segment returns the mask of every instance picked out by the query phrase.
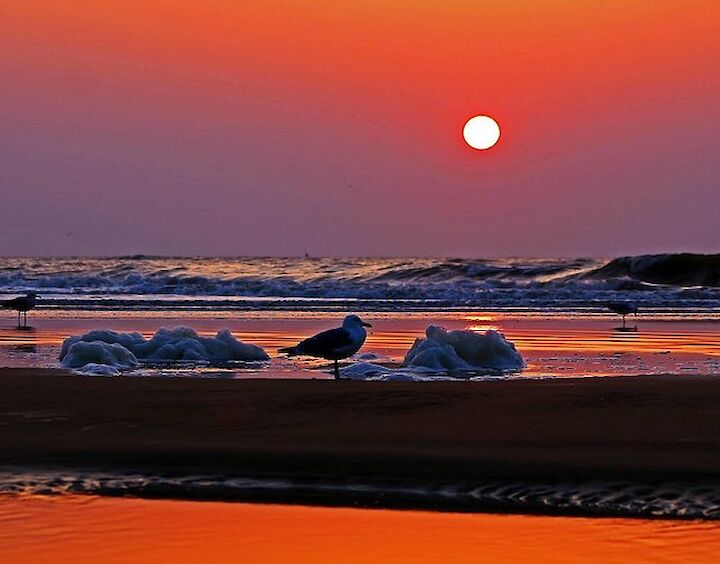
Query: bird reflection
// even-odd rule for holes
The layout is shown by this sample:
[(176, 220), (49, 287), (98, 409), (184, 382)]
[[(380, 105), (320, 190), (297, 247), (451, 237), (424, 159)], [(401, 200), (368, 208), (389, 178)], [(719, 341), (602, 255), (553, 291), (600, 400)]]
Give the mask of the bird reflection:
[(37, 351), (37, 346), (34, 344), (23, 344), (10, 347), (10, 351), (17, 353), (26, 354), (35, 354)]
[(613, 331), (617, 333), (637, 333), (638, 331), (638, 327), (637, 325), (633, 326), (625, 326), (627, 325), (613, 328)]
[[(614, 331), (621, 332), (637, 332), (637, 325), (638, 307), (636, 304), (627, 302), (610, 302), (606, 304), (606, 308), (622, 317), (622, 326), (614, 329)], [(637, 324), (629, 328), (626, 323), (626, 316), (633, 313)]]
[(23, 354), (32, 354), (37, 352), (37, 328), (30, 326), (23, 326), (10, 329), (0, 329), (0, 345), (6, 346), (8, 351)]

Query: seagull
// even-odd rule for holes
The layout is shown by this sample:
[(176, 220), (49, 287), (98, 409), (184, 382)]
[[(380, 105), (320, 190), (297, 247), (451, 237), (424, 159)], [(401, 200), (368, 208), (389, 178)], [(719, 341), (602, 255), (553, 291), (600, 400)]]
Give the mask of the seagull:
[(363, 345), (367, 336), (365, 327), (373, 327), (368, 323), (363, 321), (356, 315), (349, 315), (344, 319), (342, 327), (325, 331), (302, 341), (296, 346), (278, 349), (279, 353), (285, 353), (289, 356), (295, 356), (302, 355), (316, 357), (334, 361), (334, 369), (335, 379), (340, 379), (338, 360), (347, 358), (358, 352)]
[(625, 302), (610, 302), (605, 305), (612, 312), (622, 316), (623, 328), (625, 328), (625, 317), (629, 314), (634, 314), (637, 318), (638, 311), (638, 307), (636, 304)]
[(21, 327), (21, 313), (24, 314), (24, 327), (27, 327), (27, 312), (30, 310), (35, 308), (38, 295), (35, 291), (30, 291), (25, 296), (17, 297), (13, 299), (2, 301), (1, 304), (2, 308), (7, 309), (15, 309), (18, 313), (18, 327)]

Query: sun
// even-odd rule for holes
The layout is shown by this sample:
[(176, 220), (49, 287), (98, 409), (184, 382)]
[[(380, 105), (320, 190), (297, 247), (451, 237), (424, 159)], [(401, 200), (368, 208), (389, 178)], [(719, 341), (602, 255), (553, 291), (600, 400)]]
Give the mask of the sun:
[(500, 128), (497, 122), (491, 117), (484, 115), (478, 115), (468, 120), (463, 129), (463, 136), (467, 144), (471, 147), (478, 150), (485, 150), (490, 148), (498, 142), (500, 135)]

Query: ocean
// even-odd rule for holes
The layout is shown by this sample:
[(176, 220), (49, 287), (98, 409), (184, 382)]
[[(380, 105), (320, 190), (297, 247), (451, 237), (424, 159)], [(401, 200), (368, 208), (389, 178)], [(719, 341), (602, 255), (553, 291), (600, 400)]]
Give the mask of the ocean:
[(107, 258), (0, 258), (0, 293), (6, 296), (34, 289), (42, 295), (42, 308), (65, 310), (273, 311), (426, 311), (438, 312), (471, 309), (563, 313), (602, 311), (607, 301), (634, 301), (647, 313), (698, 313), (714, 316), (720, 312), (720, 255), (665, 254), (611, 259), (585, 258), (560, 259), (556, 258), (454, 259), (420, 258), (271, 258), (259, 257), (219, 258), (167, 258), (142, 256)]

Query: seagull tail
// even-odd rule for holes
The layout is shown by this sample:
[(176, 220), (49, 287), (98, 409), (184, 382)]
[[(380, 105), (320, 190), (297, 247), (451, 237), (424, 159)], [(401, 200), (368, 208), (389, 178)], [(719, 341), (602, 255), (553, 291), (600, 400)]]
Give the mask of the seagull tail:
[(288, 355), (289, 356), (291, 356), (299, 354), (299, 353), (296, 346), (292, 347), (279, 348), (278, 351), (280, 353), (284, 353)]

